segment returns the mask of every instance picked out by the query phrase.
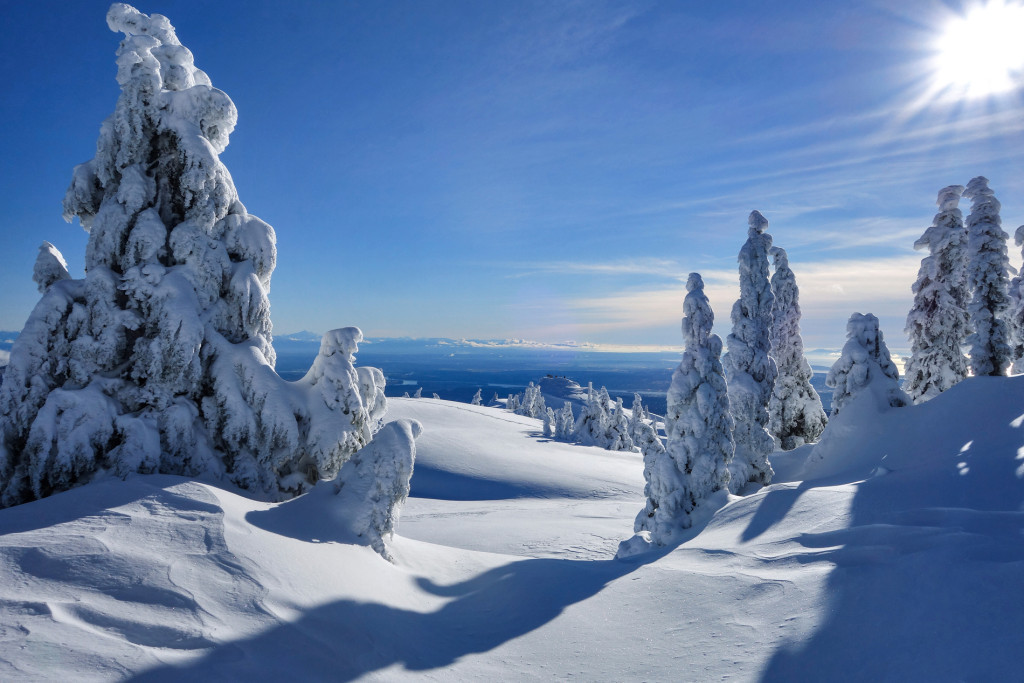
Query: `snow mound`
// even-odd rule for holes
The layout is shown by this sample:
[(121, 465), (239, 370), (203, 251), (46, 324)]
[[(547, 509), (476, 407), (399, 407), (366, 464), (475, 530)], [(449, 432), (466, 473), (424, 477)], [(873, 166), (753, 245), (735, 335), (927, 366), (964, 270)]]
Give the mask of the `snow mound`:
[(413, 436), (412, 419), (422, 422), (415, 472), (390, 564), (332, 517), (340, 497), (327, 485), (285, 504), (264, 503), (167, 474), (108, 479), (0, 512), (0, 680), (235, 680), (242, 679), (371, 680), (527, 678), (602, 680), (677, 680), (684, 662), (685, 678), (699, 680), (1016, 680), (1024, 641), (1024, 540), (1024, 377), (967, 379), (926, 404), (880, 411), (873, 401), (852, 400), (830, 424), (819, 447), (804, 446), (783, 455), (774, 484), (741, 499), (723, 491), (678, 546), (658, 550), (634, 539), (628, 560), (612, 559), (643, 499), (640, 456), (543, 440), (538, 420), (446, 401), (392, 400), (393, 422), (380, 433)]

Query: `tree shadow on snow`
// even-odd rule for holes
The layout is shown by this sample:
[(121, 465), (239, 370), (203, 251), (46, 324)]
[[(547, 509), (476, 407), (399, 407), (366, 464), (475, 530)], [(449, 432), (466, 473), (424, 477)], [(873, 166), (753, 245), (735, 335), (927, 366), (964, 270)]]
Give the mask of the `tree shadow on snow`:
[(438, 611), (424, 613), (376, 603), (341, 600), (305, 611), (297, 620), (279, 625), (248, 640), (222, 644), (201, 659), (183, 667), (170, 665), (137, 675), (135, 681), (188, 680), (291, 679), (347, 681), (397, 664), (409, 671), (429, 671), (449, 666), (466, 655), (486, 652), (549, 623), (570, 606), (598, 594), (610, 582), (636, 570), (642, 562), (528, 559), (497, 567), (465, 581), (448, 586), (439, 585), (426, 578), (417, 579), (420, 588), (431, 595), (450, 599)]
[(812, 487), (801, 482), (799, 486), (772, 489), (766, 492), (756, 510), (742, 534), (742, 541), (746, 542), (757, 538), (786, 517), (797, 501), (797, 499)]
[[(821, 611), (825, 618), (812, 636), (800, 645), (777, 649), (761, 676), (766, 681), (852, 680), (1019, 680), (1020, 653), (1024, 651), (1024, 584), (1020, 579), (1024, 566), (1024, 469), (1024, 379), (995, 382), (969, 380), (947, 393), (960, 396), (958, 403), (945, 394), (917, 407), (897, 409), (917, 413), (897, 435), (890, 429), (887, 439), (870, 435), (858, 448), (877, 449), (878, 457), (917, 448), (919, 457), (859, 483), (851, 505), (849, 526), (835, 531), (803, 534), (798, 540), (809, 550), (797, 560), (806, 563), (828, 562), (834, 564), (825, 589), (830, 601)], [(973, 391), (986, 407), (986, 420), (981, 426), (961, 417), (956, 408), (971, 403)]]

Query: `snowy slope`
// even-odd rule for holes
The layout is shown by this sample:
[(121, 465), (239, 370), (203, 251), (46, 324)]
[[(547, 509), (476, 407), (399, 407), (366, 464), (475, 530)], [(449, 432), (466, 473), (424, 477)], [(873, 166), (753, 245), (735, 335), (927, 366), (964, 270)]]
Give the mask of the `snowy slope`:
[(497, 410), (428, 399), (391, 400), (389, 416), (414, 418), (423, 423), (412, 490), (388, 564), (369, 548), (345, 544), (312, 506), (264, 504), (200, 483), (162, 475), (105, 481), (0, 512), (0, 680), (238, 680), (468, 679), (703, 680), (1018, 680), (1024, 647), (1024, 480), (1024, 382), (1023, 378), (969, 380), (927, 404), (880, 413), (850, 405), (833, 424), (822, 445), (776, 455), (776, 471), (786, 479), (746, 498), (732, 498), (680, 547), (623, 561), (613, 559), (617, 543), (631, 535), (633, 518), (643, 504), (640, 456), (543, 440), (539, 422)]

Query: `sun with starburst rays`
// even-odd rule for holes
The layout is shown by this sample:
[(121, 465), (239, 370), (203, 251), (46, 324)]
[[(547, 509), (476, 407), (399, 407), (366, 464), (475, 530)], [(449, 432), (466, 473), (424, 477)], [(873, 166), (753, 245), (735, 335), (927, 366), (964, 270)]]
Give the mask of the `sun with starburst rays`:
[(979, 98), (1003, 94), (1018, 88), (1024, 81), (1024, 3), (1007, 0), (989, 0), (966, 7), (962, 13), (953, 14), (947, 17), (940, 33), (934, 43), (933, 71), (934, 87), (956, 97)]

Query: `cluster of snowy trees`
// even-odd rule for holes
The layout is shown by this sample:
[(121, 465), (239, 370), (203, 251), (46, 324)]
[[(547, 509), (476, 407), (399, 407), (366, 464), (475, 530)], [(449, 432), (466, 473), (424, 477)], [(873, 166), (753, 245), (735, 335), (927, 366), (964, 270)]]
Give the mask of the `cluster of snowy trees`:
[[(381, 520), (376, 536), (388, 533), (412, 471), (414, 439), (391, 437), (369, 449), (387, 411), (381, 370), (353, 365), (361, 332), (354, 326), (327, 332), (310, 371), (298, 382), (286, 382), (275, 373), (268, 294), (276, 259), (275, 233), (269, 225), (247, 212), (220, 157), (237, 120), (234, 104), (195, 64), (167, 19), (115, 3), (106, 17), (111, 30), (125, 34), (117, 53), (119, 96), (113, 113), (102, 125), (94, 159), (76, 167), (64, 203), (64, 218), (78, 218), (88, 233), (84, 279), (73, 279), (60, 252), (48, 242), (41, 247), (33, 273), (42, 296), (13, 347), (0, 390), (0, 504), (8, 506), (43, 497), (100, 476), (161, 472), (225, 481), (268, 499), (289, 498), (338, 475), (344, 466), (366, 486), (367, 471), (403, 479), (370, 487), (395, 494), (368, 496), (366, 520)], [(404, 424), (390, 430), (415, 435), (419, 428)]]
[(540, 386), (531, 382), (522, 393), (509, 395), (505, 409), (520, 415), (543, 419), (543, 436), (557, 440), (601, 447), (607, 450), (620, 451), (638, 450), (645, 455), (664, 450), (656, 428), (639, 395), (635, 393), (631, 411), (627, 413), (620, 397), (613, 401), (605, 386), (595, 391), (592, 384), (588, 384), (587, 394), (578, 417), (574, 415), (571, 402), (565, 401), (559, 411), (547, 406)]
[[(907, 319), (906, 331), (910, 339), (912, 354), (906, 366), (905, 391), (914, 402), (924, 402), (950, 388), (968, 376), (997, 376), (1024, 370), (1024, 291), (1021, 278), (1010, 264), (1007, 253), (1008, 234), (1001, 229), (1000, 205), (984, 176), (971, 179), (967, 186), (948, 186), (939, 191), (937, 201), (939, 211), (914, 247), (928, 250), (913, 286), (914, 301)], [(961, 197), (971, 199), (971, 211), (965, 223), (958, 205)], [(1024, 225), (1014, 233), (1017, 246), (1024, 245)]]
[[(682, 327), (685, 350), (669, 389), (665, 421), (666, 444), (664, 452), (645, 459), (645, 472), (647, 503), (636, 519), (635, 532), (649, 534), (652, 541), (662, 546), (692, 523), (691, 515), (701, 501), (717, 491), (728, 489), (736, 494), (749, 483), (768, 485), (773, 473), (768, 457), (777, 446), (788, 450), (818, 439), (827, 421), (818, 393), (810, 385), (811, 369), (804, 356), (799, 327), (800, 312), (798, 288), (785, 251), (773, 246), (767, 219), (755, 210), (748, 219), (748, 237), (738, 255), (740, 296), (731, 310), (732, 331), (726, 341), (727, 352), (723, 358), (721, 338), (711, 333), (714, 317), (699, 273), (689, 274)], [(769, 255), (773, 260), (775, 272), (769, 280)]]

